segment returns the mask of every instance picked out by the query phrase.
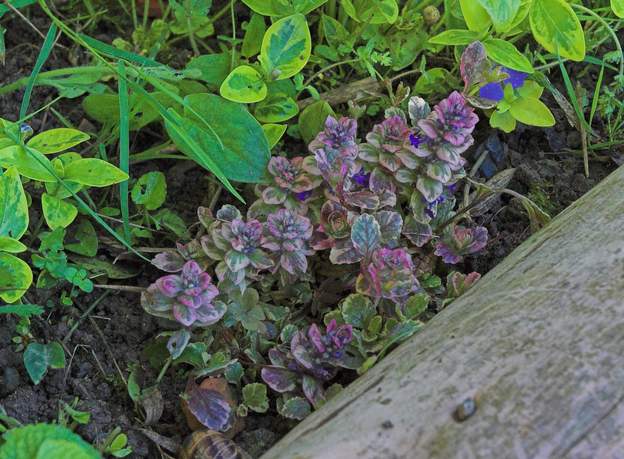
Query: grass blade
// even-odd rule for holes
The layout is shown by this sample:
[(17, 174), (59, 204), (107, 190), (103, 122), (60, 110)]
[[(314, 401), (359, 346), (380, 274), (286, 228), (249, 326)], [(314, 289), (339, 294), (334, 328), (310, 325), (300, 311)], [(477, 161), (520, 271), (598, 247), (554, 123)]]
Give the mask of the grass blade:
[[(129, 121), (129, 110), (128, 91), (126, 81), (126, 72), (123, 60), (118, 62), (118, 71), (120, 75), (118, 86), (120, 112), (119, 137), (119, 153), (120, 151), (119, 165), (120, 169), (129, 175)], [(124, 235), (129, 244), (131, 237), (129, 219), (129, 203), (128, 199), (129, 185), (128, 180), (119, 184), (120, 192), (120, 210), (122, 216)]]
[(605, 66), (603, 65), (599, 74), (598, 80), (596, 84), (593, 96), (592, 103), (589, 120), (590, 127), (593, 123), (593, 120), (598, 107), (599, 98), (603, 80), (605, 68)]
[(19, 114), (19, 118), (22, 119), (26, 117), (33, 89), (38, 75), (49, 55), (53, 47), (56, 34), (58, 29), (54, 22), (50, 27), (48, 31), (42, 47), (38, 56), (34, 67), (29, 78), (21, 105)]

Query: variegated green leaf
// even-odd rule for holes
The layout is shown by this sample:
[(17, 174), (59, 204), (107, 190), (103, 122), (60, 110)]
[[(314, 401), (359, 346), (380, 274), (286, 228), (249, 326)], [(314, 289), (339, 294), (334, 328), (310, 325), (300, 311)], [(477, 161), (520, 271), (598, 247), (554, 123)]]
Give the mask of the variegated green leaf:
[(76, 207), (72, 204), (66, 201), (50, 195), (45, 192), (42, 196), (42, 207), (45, 219), (50, 229), (54, 230), (58, 228), (65, 228), (71, 224), (76, 217), (78, 212)]
[(521, 0), (476, 0), (488, 13), (497, 31), (502, 32), (506, 31), (512, 24), (521, 5)]
[(10, 167), (0, 178), (0, 236), (7, 236), (19, 240), (26, 231), (28, 227), (29, 219), (27, 200), (23, 188), (18, 171), (15, 167)]
[(269, 148), (273, 148), (280, 140), (286, 131), (288, 126), (284, 124), (276, 124), (270, 123), (262, 125), (262, 128), (269, 144)]
[(12, 145), (0, 150), (0, 166), (6, 168), (15, 166), (21, 175), (36, 181), (57, 183), (57, 181), (53, 174), (49, 171), (55, 169), (49, 159), (42, 154), (32, 149), (27, 152), (25, 148), (19, 145)]
[(0, 252), (0, 273), (3, 273), (0, 277), (0, 299), (8, 303), (13, 303), (21, 298), (26, 292), (32, 283), (33, 277), (32, 272), (28, 264), (21, 259), (7, 253)]
[(264, 37), (261, 49), (260, 60), (268, 76), (275, 80), (287, 79), (297, 74), (307, 63), (311, 53), (311, 36), (305, 16), (301, 14), (296, 14), (277, 21), (268, 29)]
[(267, 87), (262, 77), (258, 71), (251, 66), (241, 65), (233, 70), (224, 81), (220, 88), (220, 93), (222, 97), (235, 102), (244, 103), (254, 103), (259, 102), (266, 98), (267, 92)]
[(584, 33), (578, 18), (568, 3), (564, 0), (534, 0), (529, 16), (532, 32), (537, 42), (550, 52), (565, 58), (580, 62), (584, 59), (586, 50)]
[(59, 128), (57, 129), (52, 129), (38, 134), (28, 141), (27, 145), (32, 148), (44, 154), (50, 154), (64, 151), (89, 139), (89, 135), (78, 130), (69, 128)]

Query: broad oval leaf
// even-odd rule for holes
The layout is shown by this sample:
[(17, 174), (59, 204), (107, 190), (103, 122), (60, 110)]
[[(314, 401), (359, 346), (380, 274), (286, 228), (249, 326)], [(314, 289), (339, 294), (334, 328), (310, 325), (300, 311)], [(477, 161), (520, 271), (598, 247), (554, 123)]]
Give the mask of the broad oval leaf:
[(611, 7), (615, 15), (620, 18), (624, 18), (624, 0), (611, 0)]
[(578, 18), (568, 3), (563, 0), (534, 0), (529, 16), (531, 29), (536, 41), (548, 51), (566, 58), (579, 62), (584, 59), (586, 50), (584, 33)]
[[(0, 449), (0, 458), (5, 459), (80, 459), (101, 459), (101, 455), (95, 448), (69, 429), (60, 425), (39, 423), (11, 429), (3, 435), (3, 443)], [(55, 446), (62, 446), (62, 451), (57, 453)]]
[(381, 235), (380, 226), (376, 219), (371, 215), (367, 214), (363, 214), (357, 218), (353, 224), (351, 234), (351, 240), (356, 250), (364, 256), (370, 255), (379, 245), (381, 241)]
[(35, 136), (28, 141), (27, 145), (32, 148), (44, 154), (50, 154), (64, 151), (89, 139), (89, 135), (76, 129), (66, 128), (60, 128), (56, 129), (52, 129), (41, 133)]
[(477, 32), (469, 30), (452, 29), (443, 32), (429, 39), (429, 43), (441, 45), (467, 45), (479, 39), (480, 34)]
[(329, 116), (335, 116), (335, 113), (329, 103), (323, 100), (319, 100), (305, 108), (301, 113), (299, 117), (299, 130), (306, 144), (308, 144), (316, 137), (318, 133), (324, 130), (326, 121)]
[(19, 240), (28, 228), (29, 219), (27, 199), (24, 191), (18, 171), (15, 167), (10, 167), (0, 178), (0, 236), (10, 237)]
[(311, 53), (311, 36), (305, 16), (301, 14), (295, 14), (277, 21), (267, 30), (262, 43), (260, 60), (268, 76), (275, 80), (287, 79), (297, 74), (307, 63)]
[(489, 57), (499, 64), (511, 69), (531, 74), (534, 73), (533, 67), (528, 59), (511, 43), (505, 40), (491, 38), (483, 42), (488, 56)]
[(374, 24), (395, 23), (399, 14), (399, 7), (396, 0), (341, 0), (341, 3), (346, 13), (357, 21), (361, 22)]
[(265, 99), (267, 95), (267, 87), (261, 75), (257, 70), (250, 66), (242, 65), (233, 70), (224, 81), (220, 88), (220, 93), (222, 97), (235, 102), (244, 103), (254, 103), (259, 102)]
[(42, 206), (44, 217), (50, 229), (54, 230), (58, 228), (65, 228), (71, 224), (76, 217), (78, 212), (76, 207), (72, 204), (49, 194), (45, 193), (42, 196)]
[(23, 147), (19, 145), (13, 145), (0, 150), (0, 166), (6, 168), (13, 166), (17, 168), (18, 172), (23, 176), (41, 182), (51, 182), (55, 183), (58, 181), (50, 170), (55, 170), (51, 162), (47, 157), (35, 150), (31, 149), (28, 151)]
[(271, 149), (280, 141), (287, 129), (287, 125), (283, 124), (274, 124), (271, 123), (262, 125), (262, 128), (264, 132), (268, 142)]
[(210, 54), (198, 56), (191, 59), (186, 68), (188, 70), (194, 69), (201, 72), (198, 79), (204, 82), (212, 90), (217, 90), (227, 77), (230, 71), (231, 59), (230, 54), (226, 53), (216, 53), (214, 54)]
[(162, 206), (166, 198), (167, 188), (165, 175), (161, 172), (157, 171), (153, 171), (142, 175), (132, 188), (131, 195), (132, 200), (135, 204), (143, 206), (148, 210), (155, 210)]
[(26, 251), (27, 247), (18, 240), (8, 236), (4, 236), (0, 235), (0, 252), (16, 253), (20, 253)]
[(280, 123), (292, 118), (300, 112), (297, 104), (294, 99), (284, 94), (276, 94), (270, 96), (255, 107), (254, 113), (257, 120), (264, 123)]
[(249, 58), (259, 53), (260, 51), (262, 39), (266, 30), (266, 26), (264, 16), (257, 14), (252, 14), (252, 15), (247, 25), (241, 49), (241, 53), (245, 58)]
[(515, 119), (527, 125), (542, 127), (550, 127), (555, 125), (555, 119), (548, 107), (539, 100), (534, 98), (519, 98), (511, 105), (510, 112)]
[(491, 25), (492, 21), (487, 11), (475, 0), (460, 0), (461, 10), (465, 21), (470, 31), (483, 32)]
[(68, 164), (65, 168), (65, 179), (74, 182), (87, 186), (98, 187), (103, 187), (122, 182), (128, 179), (128, 175), (113, 165), (105, 161), (95, 158), (84, 158)]
[(33, 275), (29, 265), (21, 259), (7, 253), (0, 252), (0, 272), (3, 274), (0, 277), (0, 299), (8, 303), (13, 303), (21, 298), (26, 292), (32, 283)]
[[(185, 97), (185, 105), (191, 108), (202, 117), (203, 121), (199, 119), (187, 109), (185, 113), (184, 124), (185, 132), (201, 149), (220, 169), (227, 178), (236, 181), (252, 183), (259, 183), (264, 179), (270, 154), (270, 150), (265, 134), (257, 120), (241, 105), (211, 94), (194, 94)], [(183, 137), (166, 123), (168, 133), (181, 151), (201, 164), (206, 164), (205, 160), (197, 156)]]
[(476, 0), (486, 11), (489, 15), (494, 25), (495, 29), (499, 32), (505, 32), (511, 27), (521, 5), (521, 0)]
[(53, 342), (48, 344), (30, 343), (24, 353), (24, 365), (31, 379), (35, 385), (39, 384), (47, 372), (48, 368), (59, 369), (65, 367), (65, 355), (62, 346), (57, 342)]
[(254, 11), (259, 14), (266, 16), (282, 17), (286, 15), (297, 13), (306, 14), (323, 5), (328, 0), (242, 0), (246, 5)]

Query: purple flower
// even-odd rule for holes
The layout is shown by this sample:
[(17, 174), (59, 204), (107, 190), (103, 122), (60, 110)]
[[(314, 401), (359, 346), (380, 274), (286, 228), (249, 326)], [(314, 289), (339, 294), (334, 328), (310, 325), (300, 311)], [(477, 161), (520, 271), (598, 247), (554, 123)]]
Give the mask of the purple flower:
[(504, 85), (511, 84), (513, 89), (517, 89), (523, 86), (529, 74), (504, 67), (501, 67), (501, 70), (510, 76), (501, 82), (495, 82), (489, 83), (480, 88), (479, 92), (479, 96), (485, 99), (496, 101), (501, 101), (504, 97)]
[(419, 135), (410, 134), (409, 139), (411, 144), (414, 148), (418, 148), (423, 141), (422, 137), (418, 136)]
[(312, 189), (307, 191), (299, 192), (300, 193), (295, 193), (295, 196), (298, 200), (303, 202), (307, 200), (313, 193)]
[(176, 320), (186, 327), (194, 325), (206, 326), (217, 322), (225, 312), (225, 306), (222, 302), (212, 303), (219, 293), (218, 289), (213, 285), (209, 274), (203, 271), (195, 261), (187, 261), (183, 267), (181, 274), (174, 274), (161, 277), (144, 292), (141, 299), (142, 305), (147, 312), (157, 316)]
[(313, 190), (321, 183), (318, 170), (315, 163), (314, 158), (310, 157), (305, 158), (301, 157), (297, 157), (290, 160), (283, 157), (273, 157), (269, 162), (268, 169), (273, 181), (270, 185), (263, 190), (262, 197), (266, 204), (275, 205), (283, 204), (289, 197), (289, 192), (297, 194)]
[(456, 264), (463, 260), (463, 256), (476, 253), (483, 249), (487, 244), (488, 236), (488, 232), (485, 227), (469, 228), (457, 225), (445, 232), (441, 241), (436, 244), (435, 249), (435, 255), (442, 257), (445, 263), (450, 264)]
[(366, 173), (364, 169), (362, 167), (359, 172), (353, 175), (351, 178), (354, 182), (361, 186), (368, 189), (370, 180), (371, 175), (370, 173)]

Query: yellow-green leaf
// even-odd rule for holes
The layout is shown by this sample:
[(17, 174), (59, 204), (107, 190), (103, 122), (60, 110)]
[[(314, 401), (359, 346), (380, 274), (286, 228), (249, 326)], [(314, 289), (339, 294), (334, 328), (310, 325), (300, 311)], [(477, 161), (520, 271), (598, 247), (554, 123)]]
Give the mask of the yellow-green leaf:
[(451, 29), (443, 32), (429, 39), (429, 43), (441, 45), (467, 45), (479, 39), (480, 33), (471, 30)]
[(273, 148), (279, 141), (287, 130), (287, 125), (281, 124), (274, 124), (270, 123), (262, 125), (263, 130), (267, 139), (269, 146), (269, 148)]
[(616, 16), (620, 18), (624, 18), (624, 0), (611, 0), (611, 7)]
[(555, 125), (555, 120), (553, 115), (545, 104), (543, 104), (540, 100), (532, 98), (517, 98), (512, 104), (509, 111), (512, 116), (517, 120), (527, 125), (542, 127), (550, 127)]
[(267, 74), (271, 79), (278, 80), (289, 78), (297, 74), (307, 63), (311, 53), (311, 36), (305, 16), (301, 14), (295, 14), (277, 21), (265, 33), (261, 49), (260, 60)]
[(3, 274), (0, 277), (0, 299), (8, 303), (13, 303), (21, 298), (26, 292), (32, 283), (33, 277), (31, 269), (26, 262), (10, 254), (0, 252), (0, 272)]
[(65, 168), (65, 180), (72, 181), (86, 186), (99, 187), (103, 187), (122, 182), (128, 179), (128, 175), (108, 162), (95, 158), (84, 158), (70, 163)]
[(18, 172), (23, 176), (41, 182), (58, 182), (50, 170), (55, 170), (49, 159), (42, 154), (35, 150), (31, 149), (28, 153), (25, 148), (20, 145), (13, 145), (0, 150), (0, 166), (6, 168), (13, 166), (17, 168)]
[(531, 74), (534, 73), (533, 67), (528, 59), (511, 43), (505, 40), (491, 38), (483, 42), (487, 52), (488, 57), (499, 64), (511, 69)]
[(10, 167), (0, 178), (0, 236), (10, 237), (19, 240), (26, 231), (28, 227), (29, 219), (27, 199), (24, 191), (18, 171), (15, 167)]
[(484, 8), (475, 0), (460, 0), (460, 4), (462, 13), (469, 30), (479, 32), (485, 31), (492, 23), (490, 16)]
[(78, 212), (76, 207), (72, 204), (66, 201), (50, 195), (45, 192), (42, 196), (42, 207), (45, 219), (50, 229), (54, 230), (60, 228), (65, 228), (71, 224), (76, 217)]
[(20, 253), (26, 251), (27, 247), (18, 240), (7, 236), (0, 236), (0, 252), (16, 253)]
[(52, 129), (38, 134), (28, 141), (27, 145), (32, 148), (44, 154), (50, 154), (64, 151), (89, 139), (89, 135), (78, 130), (69, 128), (59, 128), (57, 129)]
[(488, 13), (495, 27), (498, 32), (505, 32), (512, 24), (521, 5), (521, 0), (472, 0), (476, 3), (478, 2)]
[(564, 0), (534, 0), (529, 16), (531, 29), (536, 41), (548, 51), (574, 61), (582, 61), (585, 56), (586, 49), (584, 33), (578, 18), (568, 3)]
[(235, 102), (244, 103), (254, 103), (259, 102), (266, 98), (267, 92), (267, 87), (260, 73), (252, 67), (245, 65), (241, 65), (233, 70), (228, 76), (222, 84), (220, 88), (220, 93), (222, 97)]

